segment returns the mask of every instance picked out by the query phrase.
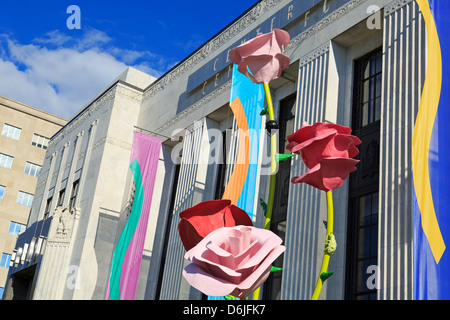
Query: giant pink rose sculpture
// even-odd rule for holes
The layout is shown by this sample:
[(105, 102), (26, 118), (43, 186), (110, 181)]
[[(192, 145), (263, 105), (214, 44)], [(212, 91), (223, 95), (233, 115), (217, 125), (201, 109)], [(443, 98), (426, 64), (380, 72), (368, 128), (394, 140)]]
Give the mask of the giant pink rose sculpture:
[(267, 83), (279, 77), (284, 69), (289, 67), (290, 59), (286, 56), (283, 53), (290, 40), (288, 32), (280, 29), (276, 29), (271, 32), (266, 34), (259, 34), (254, 38), (231, 50), (229, 54), (230, 60), (234, 63), (238, 65), (238, 71), (247, 76), (249, 79), (258, 84)]
[(285, 247), (281, 245), (282, 239), (269, 230), (245, 226), (237, 226), (233, 227), (222, 227), (210, 233), (193, 248), (185, 254), (185, 258), (193, 262), (183, 269), (183, 275), (190, 285), (209, 296), (223, 296), (230, 295), (240, 298), (246, 298), (265, 281), (269, 275), (273, 261), (284, 252)]
[(356, 165), (360, 160), (351, 159), (356, 156), (359, 152), (355, 145), (361, 144), (360, 139), (350, 134), (352, 129), (339, 125), (319, 122), (311, 125), (305, 122), (302, 128), (286, 138), (290, 141), (286, 148), (292, 152), (300, 154), (304, 163), (310, 170), (301, 176), (292, 178), (292, 183), (306, 183), (326, 192), (333, 190), (341, 186), (350, 172), (356, 171)]

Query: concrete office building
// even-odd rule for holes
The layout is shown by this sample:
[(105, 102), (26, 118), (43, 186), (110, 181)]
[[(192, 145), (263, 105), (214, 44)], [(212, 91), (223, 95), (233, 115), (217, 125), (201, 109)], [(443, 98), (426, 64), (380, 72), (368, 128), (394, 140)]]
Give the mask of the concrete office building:
[(0, 267), (0, 298), (3, 293), (18, 234), (25, 230), (39, 174), (41, 170), (50, 137), (66, 124), (66, 120), (56, 116), (5, 97), (0, 97), (0, 215), (0, 252), (1, 256)]
[[(302, 123), (329, 122), (349, 126), (361, 140), (358, 170), (333, 194), (335, 209), (335, 234), (338, 246), (329, 268), (334, 274), (325, 284), (321, 299), (412, 299), (412, 218), (411, 139), (425, 73), (426, 34), (422, 15), (416, 3), (410, 0), (333, 0), (317, 1), (261, 0), (193, 53), (155, 81), (131, 69), (81, 111), (51, 140), (37, 188), (27, 229), (19, 238), (16, 250), (31, 253), (11, 267), (5, 298), (25, 297), (31, 299), (104, 299), (108, 284), (109, 269), (114, 245), (126, 219), (133, 197), (131, 178), (127, 170), (133, 130), (139, 130), (163, 140), (136, 299), (201, 299), (203, 294), (188, 285), (182, 276), (184, 250), (178, 235), (179, 212), (205, 200), (220, 198), (233, 167), (233, 162), (209, 163), (201, 155), (213, 153), (211, 132), (225, 132), (224, 159), (232, 160), (236, 150), (236, 124), (229, 104), (232, 65), (228, 57), (229, 50), (260, 32), (265, 33), (279, 27), (289, 32), (291, 40), (285, 52), (292, 62), (280, 78), (270, 83), (275, 110), (280, 127), (279, 138), (280, 152), (285, 152), (286, 136), (301, 127)], [(310, 299), (316, 282), (321, 263), (325, 234), (326, 205), (325, 194), (307, 185), (290, 183), (290, 179), (301, 174), (305, 169), (299, 158), (280, 163), (271, 229), (285, 239), (286, 251), (275, 263), (284, 269), (271, 275), (262, 290), (264, 299)], [(261, 175), (255, 199), (268, 197), (268, 175)], [(376, 287), (367, 286), (370, 266), (376, 266), (378, 279)], [(254, 214), (255, 226), (262, 226), (263, 212), (259, 207)], [(42, 237), (41, 251), (29, 250), (32, 243), (38, 243)], [(57, 225), (69, 216), (67, 231)], [(265, 148), (265, 154), (268, 148), (266, 133), (262, 130)], [(173, 158), (182, 152), (181, 162)]]

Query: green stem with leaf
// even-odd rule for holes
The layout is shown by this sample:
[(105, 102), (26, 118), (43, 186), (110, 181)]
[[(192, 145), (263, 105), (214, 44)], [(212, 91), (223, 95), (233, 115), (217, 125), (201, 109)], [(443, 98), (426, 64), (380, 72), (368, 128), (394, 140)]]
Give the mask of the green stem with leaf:
[[(276, 159), (277, 147), (277, 133), (272, 131), (271, 136), (271, 171), (269, 187), (269, 193), (267, 205), (267, 209), (265, 213), (265, 219), (264, 228), (268, 230), (270, 229), (270, 225), (273, 207), (275, 188), (276, 177), (277, 165)], [(275, 119), (272, 100), (269, 85), (265, 82), (264, 87), (268, 110), (269, 121), (275, 121)]]
[(326, 193), (327, 203), (327, 216), (326, 227), (327, 231), (326, 236), (326, 240), (322, 262), (321, 268), (314, 292), (313, 293), (311, 300), (317, 300), (319, 297), (324, 283), (334, 272), (328, 272), (328, 266), (330, 257), (334, 252), (336, 248), (336, 242), (333, 233), (333, 205), (332, 192), (330, 191)]
[[(271, 221), (274, 199), (277, 165), (276, 157), (277, 151), (277, 132), (271, 132), (271, 170), (269, 186), (269, 192), (267, 204), (264, 209), (265, 215), (264, 229), (269, 230)], [(275, 121), (275, 117), (269, 84), (267, 83), (263, 83), (267, 105), (267, 112), (269, 121)], [(253, 293), (253, 300), (258, 300), (260, 293), (260, 288), (257, 288)]]

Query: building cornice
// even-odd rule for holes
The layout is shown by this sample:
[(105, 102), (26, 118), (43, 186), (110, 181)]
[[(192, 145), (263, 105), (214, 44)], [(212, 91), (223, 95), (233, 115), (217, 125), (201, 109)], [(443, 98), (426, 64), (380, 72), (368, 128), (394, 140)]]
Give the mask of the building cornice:
[(100, 95), (73, 118), (61, 129), (52, 137), (49, 143), (49, 147), (55, 145), (65, 137), (81, 125), (88, 118), (97, 111), (101, 109), (105, 109), (109, 106), (109, 102), (114, 99), (116, 95), (139, 103), (142, 101), (142, 90), (123, 81), (118, 80)]
[(55, 115), (36, 108), (30, 106), (3, 96), (0, 96), (0, 105), (1, 105), (29, 115), (54, 124), (58, 125), (62, 127), (67, 123), (67, 119), (65, 119)]
[(146, 88), (143, 97), (144, 102), (164, 89), (169, 84), (194, 67), (215, 53), (226, 43), (258, 20), (259, 17), (283, 1), (284, 0), (263, 0), (256, 4), (245, 13), (241, 17), (237, 19), (227, 27), (226, 27), (192, 54)]

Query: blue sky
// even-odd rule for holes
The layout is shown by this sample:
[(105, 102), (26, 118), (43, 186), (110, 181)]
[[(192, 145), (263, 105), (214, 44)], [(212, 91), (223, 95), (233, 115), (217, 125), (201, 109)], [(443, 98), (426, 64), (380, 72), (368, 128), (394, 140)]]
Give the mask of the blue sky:
[[(116, 78), (129, 65), (157, 77), (161, 75), (187, 56), (258, 1), (256, 0), (232, 0), (225, 2), (200, 0), (184, 1), (154, 1), (132, 0), (126, 1), (80, 0), (64, 1), (66, 0), (22, 1), (3, 2), (0, 14), (0, 95), (10, 98), (63, 117), (69, 118)], [(68, 29), (67, 22), (73, 13), (67, 13), (67, 8), (71, 5), (77, 5), (80, 9), (80, 21), (81, 29)]]

